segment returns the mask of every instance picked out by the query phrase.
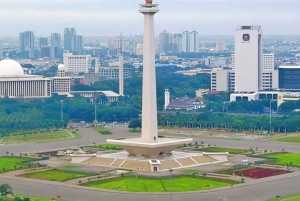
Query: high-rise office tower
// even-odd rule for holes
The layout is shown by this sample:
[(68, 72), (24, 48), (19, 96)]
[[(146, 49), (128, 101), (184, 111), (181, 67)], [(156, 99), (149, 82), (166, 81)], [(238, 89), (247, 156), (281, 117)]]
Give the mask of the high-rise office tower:
[(75, 46), (77, 37), (76, 36), (76, 29), (74, 28), (65, 28), (64, 33), (64, 50), (69, 50), (71, 52), (75, 51)]
[(35, 57), (34, 56), (34, 46), (35, 48), (34, 43), (35, 45), (34, 40), (34, 33), (31, 31), (27, 31), (20, 33), (19, 37), (20, 41), (20, 51), (23, 52), (28, 51), (28, 56), (31, 58)]
[(40, 37), (39, 40), (39, 47), (43, 47), (48, 46), (48, 38), (44, 37)]
[(198, 32), (194, 30), (195, 31), (189, 32), (190, 31), (185, 31), (183, 32), (182, 41), (182, 52), (198, 52)]
[(61, 35), (58, 33), (51, 33), (51, 38), (50, 36), (51, 41), (50, 50), (50, 58), (53, 59), (57, 58), (58, 56), (58, 49), (61, 48)]
[(61, 47), (61, 35), (58, 33), (51, 33), (51, 46), (54, 47)]
[(222, 42), (216, 42), (216, 47), (215, 51), (217, 52), (221, 52), (226, 51), (226, 42), (224, 41)]
[(172, 34), (167, 32), (165, 29), (160, 35), (159, 33), (159, 51), (160, 53), (164, 53), (171, 52), (172, 48), (172, 44), (173, 42), (172, 38)]
[(75, 50), (77, 53), (78, 54), (83, 54), (84, 45), (83, 40), (83, 36), (81, 35), (77, 35), (79, 36), (76, 36), (75, 46)]
[(262, 54), (262, 29), (258, 26), (242, 26), (235, 30), (235, 36), (235, 91), (241, 93), (247, 93), (256, 92), (262, 89)]
[(182, 51), (182, 34), (173, 34), (173, 53), (181, 53)]

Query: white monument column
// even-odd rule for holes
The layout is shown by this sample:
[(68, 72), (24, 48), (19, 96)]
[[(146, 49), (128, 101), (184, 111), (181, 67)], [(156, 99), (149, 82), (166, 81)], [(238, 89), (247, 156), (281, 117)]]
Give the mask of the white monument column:
[(144, 30), (143, 53), (143, 80), (142, 103), (142, 140), (146, 142), (156, 142), (158, 138), (157, 117), (157, 109), (156, 86), (156, 80), (155, 57), (155, 48), (154, 25), (154, 14), (160, 10), (157, 8), (158, 4), (153, 4), (149, 3), (147, 4), (140, 4), (139, 12), (144, 13)]
[(165, 106), (164, 107), (166, 111), (168, 104), (169, 106), (170, 100), (170, 93), (168, 89), (165, 89), (165, 93), (164, 91), (165, 97)]
[(122, 32), (120, 35), (119, 43), (120, 42), (119, 59), (119, 94), (120, 96), (124, 96), (124, 72), (123, 55), (123, 43)]

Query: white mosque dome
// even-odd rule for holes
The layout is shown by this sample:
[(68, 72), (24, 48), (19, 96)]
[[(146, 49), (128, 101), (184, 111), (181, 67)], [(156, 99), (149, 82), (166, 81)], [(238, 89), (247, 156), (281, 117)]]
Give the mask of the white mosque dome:
[(24, 76), (24, 71), (22, 67), (17, 61), (9, 59), (5, 59), (1, 61), (0, 62), (0, 77), (11, 77)]
[(58, 66), (58, 70), (64, 70), (65, 67), (64, 64), (59, 64)]

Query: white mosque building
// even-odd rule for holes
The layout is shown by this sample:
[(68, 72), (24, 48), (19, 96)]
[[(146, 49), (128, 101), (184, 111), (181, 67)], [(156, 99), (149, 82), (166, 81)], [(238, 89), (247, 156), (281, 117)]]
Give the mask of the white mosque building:
[(47, 78), (43, 76), (37, 75), (31, 75), (25, 74), (23, 69), (21, 65), (17, 62), (13, 60), (9, 59), (5, 59), (0, 62), (0, 98), (6, 97), (13, 98), (48, 98), (52, 96), (52, 93), (64, 94), (68, 94), (70, 91), (70, 84), (71, 78), (65, 76), (65, 70), (62, 64), (58, 66), (58, 72), (56, 77)]

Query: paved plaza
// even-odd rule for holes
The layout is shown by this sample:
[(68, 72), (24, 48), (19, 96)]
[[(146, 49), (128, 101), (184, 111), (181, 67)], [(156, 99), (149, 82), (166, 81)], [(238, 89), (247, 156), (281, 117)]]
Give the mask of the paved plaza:
[[(110, 200), (131, 201), (170, 200), (170, 193), (156, 194), (148, 194), (108, 191), (78, 186), (58, 182), (44, 181), (15, 177), (8, 177), (0, 174), (0, 179), (1, 183), (6, 183), (11, 185), (16, 193), (32, 195), (44, 197), (55, 197), (60, 194), (64, 200), (80, 201), (85, 200), (89, 201)], [(198, 201), (218, 201), (220, 197), (226, 197), (228, 201), (262, 201), (277, 195), (282, 195), (294, 193), (299, 191), (300, 170), (293, 173), (246, 182), (245, 184), (240, 184), (233, 187), (228, 187), (221, 189), (198, 192), (173, 193), (173, 201), (189, 200)], [(79, 145), (90, 145), (94, 143), (105, 143), (107, 138), (115, 138), (137, 136), (141, 133), (131, 133), (128, 128), (122, 127), (111, 127), (110, 129), (114, 135), (102, 135), (89, 128), (80, 128), (79, 133), (82, 137), (78, 139), (43, 143), (23, 143), (7, 145), (0, 145), (0, 154), (5, 156), (7, 151), (15, 154), (19, 153), (38, 152), (75, 147)], [(270, 142), (266, 141), (246, 140), (229, 140), (201, 138), (197, 138), (193, 140), (199, 142), (203, 141), (207, 144), (215, 144), (219, 146), (239, 148), (256, 148), (277, 151), (284, 150), (294, 152), (300, 152), (299, 144)]]

